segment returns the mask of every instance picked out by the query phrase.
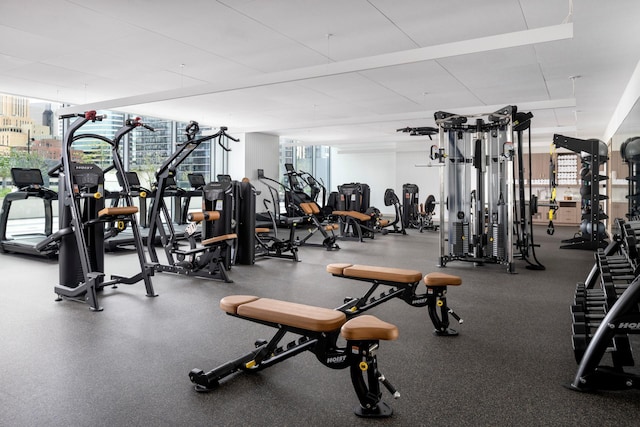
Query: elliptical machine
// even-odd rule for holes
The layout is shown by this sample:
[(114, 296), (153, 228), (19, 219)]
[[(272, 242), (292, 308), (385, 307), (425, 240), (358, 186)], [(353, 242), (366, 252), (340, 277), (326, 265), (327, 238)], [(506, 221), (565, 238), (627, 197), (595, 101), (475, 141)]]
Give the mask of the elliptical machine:
[[(147, 263), (136, 217), (139, 208), (134, 206), (128, 183), (124, 180), (123, 191), (127, 206), (111, 207), (105, 208), (104, 195), (104, 172), (97, 165), (72, 161), (71, 144), (77, 140), (90, 138), (106, 142), (112, 147), (113, 167), (124, 177), (124, 168), (118, 152), (119, 142), (125, 134), (140, 126), (151, 129), (136, 119), (127, 121), (124, 127), (118, 130), (113, 141), (101, 135), (89, 134), (74, 135), (76, 131), (88, 122), (100, 121), (105, 117), (97, 115), (95, 110), (81, 114), (62, 115), (61, 119), (80, 117), (70, 125), (65, 135), (61, 162), (49, 172), (50, 176), (59, 176), (59, 231), (53, 234), (59, 241), (59, 276), (60, 284), (53, 289), (58, 296), (57, 301), (64, 299), (88, 303), (91, 310), (102, 311), (97, 298), (97, 292), (107, 286), (116, 288), (118, 284), (133, 284), (144, 280), (147, 297), (156, 296), (151, 280), (154, 269)], [(141, 272), (131, 277), (116, 276), (112, 275), (110, 281), (104, 281), (104, 223), (129, 224), (133, 232)]]

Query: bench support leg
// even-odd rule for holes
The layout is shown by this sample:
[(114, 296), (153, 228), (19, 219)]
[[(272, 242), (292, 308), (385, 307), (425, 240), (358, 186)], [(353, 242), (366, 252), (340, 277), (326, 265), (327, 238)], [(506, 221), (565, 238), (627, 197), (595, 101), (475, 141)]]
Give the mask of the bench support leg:
[(374, 417), (378, 418), (389, 417), (392, 415), (393, 411), (389, 405), (381, 401), (380, 381), (392, 392), (396, 398), (400, 395), (390, 384), (378, 370), (377, 363), (377, 358), (375, 352), (378, 347), (378, 341), (347, 341), (347, 347), (352, 383), (361, 404), (354, 409), (356, 415), (362, 417)]
[(434, 334), (440, 336), (456, 336), (459, 334), (456, 330), (449, 328), (449, 315), (455, 318), (459, 323), (462, 323), (462, 319), (446, 305), (446, 287), (428, 287), (428, 293), (432, 295), (429, 301), (428, 307), (429, 315), (435, 327)]

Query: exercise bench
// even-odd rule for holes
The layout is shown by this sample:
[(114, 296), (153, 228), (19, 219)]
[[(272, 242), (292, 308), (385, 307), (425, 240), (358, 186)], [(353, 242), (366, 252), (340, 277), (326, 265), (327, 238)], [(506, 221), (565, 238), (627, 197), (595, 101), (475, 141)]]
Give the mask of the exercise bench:
[[(398, 336), (398, 330), (396, 326), (380, 320), (374, 316), (364, 315), (348, 320), (345, 313), (337, 310), (247, 295), (234, 295), (223, 298), (220, 302), (220, 308), (230, 315), (276, 328), (278, 330), (270, 341), (260, 340), (255, 342), (255, 349), (247, 354), (224, 364), (206, 373), (198, 369), (193, 369), (188, 376), (195, 385), (196, 391), (203, 392), (211, 391), (219, 386), (221, 380), (238, 371), (256, 372), (283, 361), (304, 351), (311, 351), (322, 364), (332, 369), (343, 369), (349, 367), (352, 383), (360, 403), (355, 409), (356, 415), (363, 417), (389, 417), (393, 412), (390, 406), (381, 401), (380, 381), (396, 399), (400, 395), (378, 370), (376, 353), (380, 340), (395, 340)], [(287, 333), (300, 336), (286, 345), (279, 345)], [(341, 335), (346, 341), (346, 347), (339, 347), (336, 342)]]
[[(448, 307), (446, 302), (447, 286), (459, 286), (462, 282), (460, 277), (443, 273), (435, 272), (430, 273), (423, 277), (422, 273), (414, 270), (343, 263), (335, 263), (327, 265), (326, 270), (334, 276), (369, 282), (371, 286), (367, 292), (360, 298), (346, 297), (343, 305), (336, 309), (349, 315), (357, 315), (384, 302), (394, 298), (400, 298), (410, 305), (416, 307), (422, 307), (427, 306), (430, 318), (435, 328), (434, 334), (441, 336), (454, 336), (459, 334), (453, 329), (449, 328), (449, 315), (453, 316), (460, 324), (464, 322), (453, 310)], [(372, 296), (379, 286), (390, 286), (391, 288), (377, 296)], [(421, 280), (426, 286), (426, 293), (421, 294), (417, 293), (417, 288)]]

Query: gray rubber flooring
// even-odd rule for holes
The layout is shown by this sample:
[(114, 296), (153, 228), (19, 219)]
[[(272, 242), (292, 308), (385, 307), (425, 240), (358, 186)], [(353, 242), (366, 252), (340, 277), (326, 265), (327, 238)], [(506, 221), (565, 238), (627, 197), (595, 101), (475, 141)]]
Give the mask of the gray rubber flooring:
[[(572, 380), (577, 366), (572, 352), (570, 307), (576, 282), (584, 280), (593, 262), (592, 252), (559, 249), (561, 239), (571, 237), (576, 229), (558, 227), (555, 236), (546, 236), (544, 227), (536, 230), (538, 259), (546, 266), (546, 271), (528, 271), (523, 261), (516, 261), (516, 274), (508, 274), (504, 266), (453, 262), (441, 271), (438, 267), (439, 242), (437, 233), (409, 230), (409, 235), (379, 235), (365, 243), (340, 241), (341, 251), (331, 252), (309, 247), (300, 248), (301, 262), (263, 258), (253, 266), (234, 266), (230, 274), (234, 284), (160, 273), (152, 278), (158, 298), (146, 298), (143, 284), (107, 289), (98, 296), (105, 311), (92, 313), (86, 305), (67, 301), (54, 302), (58, 263), (11, 255), (0, 255), (0, 426), (272, 426), (387, 425), (410, 426), (638, 426), (639, 393), (634, 391), (581, 394), (562, 387)], [(435, 337), (425, 308), (414, 308), (397, 299), (390, 301), (368, 312), (399, 326), (399, 340), (382, 343), (378, 354), (379, 368), (402, 394), (394, 401), (385, 389), (383, 399), (395, 409), (391, 419), (361, 420), (352, 413), (357, 401), (347, 370), (330, 370), (307, 352), (256, 374), (238, 374), (212, 393), (196, 394), (187, 376), (192, 368), (210, 369), (250, 351), (256, 338), (270, 338), (274, 329), (226, 315), (218, 307), (219, 299), (230, 294), (249, 294), (327, 307), (338, 307), (346, 296), (363, 295), (367, 284), (330, 276), (324, 268), (335, 261), (445, 272), (462, 276), (463, 286), (449, 288), (448, 303), (464, 320), (457, 337)], [(136, 261), (134, 253), (106, 254), (107, 274), (134, 274)]]

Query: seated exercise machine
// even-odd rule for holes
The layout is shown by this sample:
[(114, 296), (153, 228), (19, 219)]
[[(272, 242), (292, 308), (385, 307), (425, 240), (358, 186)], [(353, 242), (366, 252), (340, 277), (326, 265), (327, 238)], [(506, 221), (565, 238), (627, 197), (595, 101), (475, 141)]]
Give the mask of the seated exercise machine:
[[(98, 303), (97, 292), (107, 286), (116, 288), (118, 284), (133, 284), (144, 280), (147, 297), (156, 296), (151, 281), (154, 270), (153, 264), (147, 262), (136, 217), (139, 208), (134, 207), (128, 184), (125, 179), (123, 193), (127, 206), (104, 207), (104, 173), (97, 165), (76, 163), (71, 160), (72, 143), (82, 139), (92, 139), (108, 143), (112, 149), (113, 167), (124, 176), (123, 166), (117, 147), (123, 136), (140, 126), (151, 129), (138, 120), (127, 120), (124, 126), (117, 131), (113, 141), (101, 135), (89, 134), (74, 135), (76, 131), (89, 121), (93, 122), (102, 120), (103, 116), (98, 116), (94, 110), (81, 114), (61, 115), (61, 119), (80, 117), (70, 125), (65, 135), (62, 162), (50, 171), (50, 175), (59, 176), (59, 230), (52, 235), (59, 242), (59, 267), (60, 283), (54, 290), (58, 296), (57, 300), (66, 299), (88, 303), (91, 310), (98, 311), (102, 310)], [(121, 224), (120, 229), (128, 224), (132, 229), (141, 272), (131, 277), (111, 276), (111, 281), (104, 281), (104, 228), (106, 223)]]
[(354, 183), (339, 185), (338, 188), (339, 197), (338, 204), (338, 209), (331, 213), (340, 219), (340, 237), (344, 239), (349, 238), (354, 238), (363, 243), (365, 237), (373, 239), (375, 232), (375, 225), (376, 219), (374, 214), (366, 213), (369, 207), (370, 190), (368, 184)]
[[(303, 202), (299, 204), (300, 209), (302, 210), (306, 218), (311, 222), (312, 226), (307, 228), (308, 234), (301, 239), (297, 236), (296, 241), (297, 245), (315, 246), (324, 247), (327, 251), (340, 249), (339, 245), (336, 242), (336, 236), (334, 232), (339, 229), (339, 224), (330, 222), (322, 215), (322, 211), (316, 202), (310, 201), (312, 202)], [(310, 243), (308, 240), (318, 231), (322, 234), (323, 238), (322, 243)]]
[(419, 187), (415, 184), (407, 183), (402, 185), (402, 221), (405, 228), (419, 228), (419, 212), (418, 208), (419, 200)]
[(234, 282), (228, 276), (227, 271), (230, 267), (225, 265), (224, 262), (227, 258), (223, 252), (230, 246), (226, 243), (230, 240), (237, 238), (237, 234), (233, 233), (220, 235), (202, 240), (200, 245), (198, 245), (197, 238), (197, 225), (203, 222), (212, 222), (220, 220), (220, 211), (212, 211), (195, 212), (187, 214), (187, 219), (191, 224), (185, 230), (189, 247), (188, 249), (178, 248), (172, 252), (178, 260), (176, 267), (187, 274), (196, 274), (202, 271), (207, 273), (205, 277), (218, 278), (228, 283)]
[(419, 213), (420, 217), (419, 224), (419, 231), (427, 230), (438, 231), (439, 225), (434, 224), (433, 220), (433, 216), (435, 211), (436, 203), (435, 197), (433, 195), (429, 195), (426, 200), (424, 204), (421, 203)]
[[(408, 304), (415, 307), (427, 307), (430, 318), (435, 328), (434, 334), (440, 336), (457, 336), (458, 332), (450, 328), (449, 314), (462, 325), (463, 321), (446, 303), (447, 286), (459, 286), (462, 282), (461, 278), (457, 276), (436, 272), (429, 273), (423, 277), (421, 272), (413, 270), (374, 266), (347, 264), (349, 263), (336, 263), (327, 265), (326, 270), (333, 276), (372, 283), (370, 287), (361, 298), (349, 297), (345, 298), (344, 304), (336, 309), (345, 313), (349, 316), (355, 316), (393, 298), (400, 298)], [(391, 287), (377, 296), (373, 294), (379, 286), (386, 286)], [(417, 293), (417, 287), (421, 281), (426, 285), (426, 293)]]
[(402, 219), (403, 215), (400, 200), (393, 189), (390, 188), (385, 191), (384, 198), (384, 202), (385, 206), (394, 206), (395, 212), (395, 217), (393, 221), (377, 218), (376, 226), (382, 234), (393, 233), (406, 235), (405, 225)]
[[(0, 252), (8, 252), (47, 257), (53, 257), (57, 254), (58, 246), (56, 240), (49, 238), (53, 233), (53, 220), (52, 201), (57, 200), (58, 194), (54, 191), (45, 187), (41, 169), (11, 168), (11, 174), (13, 183), (19, 190), (7, 194), (4, 198), (2, 205), (2, 211), (0, 215)], [(9, 237), (7, 230), (11, 206), (16, 201), (29, 199), (32, 198), (42, 199), (43, 204), (43, 212), (44, 226), (41, 232), (12, 233)]]
[[(388, 417), (392, 415), (392, 408), (381, 400), (380, 381), (397, 398), (399, 394), (379, 370), (376, 353), (381, 340), (395, 340), (398, 336), (398, 330), (396, 326), (380, 320), (373, 316), (364, 315), (348, 320), (344, 312), (325, 308), (247, 295), (236, 295), (223, 298), (220, 302), (220, 307), (229, 315), (272, 327), (278, 330), (270, 341), (260, 340), (255, 341), (255, 349), (206, 373), (199, 369), (193, 369), (188, 376), (195, 385), (196, 391), (205, 392), (210, 391), (218, 387), (223, 379), (239, 371), (254, 372), (260, 371), (305, 351), (311, 351), (320, 363), (332, 369), (350, 369), (352, 383), (360, 403), (355, 409), (356, 415), (363, 417)], [(288, 333), (300, 337), (284, 345), (279, 344)], [(340, 347), (337, 342), (339, 337), (346, 339), (346, 346)]]
[[(231, 281), (224, 270), (232, 267), (232, 247), (238, 235), (232, 232), (233, 189), (230, 183), (209, 183), (202, 188), (203, 200), (203, 214), (192, 216), (195, 221), (188, 225), (189, 249), (183, 249), (180, 245), (170, 213), (165, 200), (165, 191), (174, 184), (177, 169), (202, 142), (218, 138), (219, 145), (228, 150), (222, 143), (222, 137), (237, 141), (226, 133), (227, 127), (221, 127), (215, 134), (195, 139), (200, 129), (198, 123), (192, 120), (186, 128), (187, 141), (177, 145), (176, 151), (164, 162), (156, 172), (157, 185), (150, 215), (149, 234), (147, 241), (147, 248), (152, 261), (156, 264), (156, 271), (196, 276), (221, 280), (227, 282)], [(160, 263), (155, 246), (156, 235), (159, 235), (167, 260), (165, 264)], [(195, 245), (195, 234), (198, 222), (204, 222), (201, 246)], [(218, 211), (217, 215), (212, 211)]]
[(323, 205), (326, 195), (326, 190), (312, 175), (302, 171), (298, 172), (291, 163), (285, 163), (285, 181), (286, 185), (282, 185), (284, 192), (285, 203), (287, 215), (293, 217), (303, 214), (300, 204), (308, 202), (318, 202), (318, 198), (322, 193)]
[[(306, 218), (298, 216), (291, 216), (281, 215), (280, 208), (279, 188), (269, 183), (271, 182), (283, 187), (279, 182), (264, 175), (263, 169), (258, 169), (258, 178), (261, 183), (267, 187), (270, 193), (271, 200), (265, 199), (263, 201), (265, 207), (266, 213), (260, 215), (262, 221), (256, 221), (255, 237), (256, 249), (256, 257), (265, 257), (289, 259), (296, 262), (300, 261), (298, 253), (298, 246), (296, 243), (296, 231), (297, 227), (306, 221)], [(278, 236), (278, 227), (289, 229), (288, 237), (283, 239)], [(270, 203), (273, 208), (268, 208)]]

